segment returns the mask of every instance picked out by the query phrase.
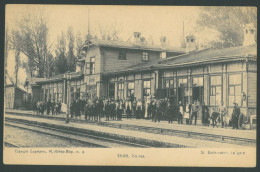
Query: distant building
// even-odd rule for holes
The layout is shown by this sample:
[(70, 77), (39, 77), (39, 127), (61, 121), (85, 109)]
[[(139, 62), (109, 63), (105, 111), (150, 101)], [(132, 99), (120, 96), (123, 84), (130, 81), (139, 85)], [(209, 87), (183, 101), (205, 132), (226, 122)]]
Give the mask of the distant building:
[(15, 109), (22, 108), (24, 104), (23, 103), (23, 98), (26, 93), (26, 91), (21, 88), (18, 87), (13, 85), (6, 85), (5, 88), (5, 97), (4, 102), (5, 108), (10, 109)]

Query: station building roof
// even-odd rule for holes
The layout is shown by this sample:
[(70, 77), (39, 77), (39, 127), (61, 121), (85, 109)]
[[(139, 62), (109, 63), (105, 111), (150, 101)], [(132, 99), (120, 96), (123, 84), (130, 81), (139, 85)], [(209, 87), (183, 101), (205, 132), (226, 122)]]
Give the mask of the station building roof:
[(25, 93), (26, 93), (26, 91), (23, 87), (17, 86), (16, 86), (13, 84), (9, 84), (4, 86), (6, 87), (4, 88), (11, 88), (12, 87), (17, 89)]
[[(30, 84), (32, 83), (32, 85), (37, 85), (43, 83), (53, 82), (56, 81), (60, 81), (66, 78), (65, 74), (61, 74), (48, 78), (29, 78), (33, 81), (35, 82), (30, 82), (29, 80)], [(75, 79), (81, 77), (82, 75), (82, 71), (78, 71), (80, 72), (70, 72), (71, 76), (71, 79)]]
[(122, 70), (118, 71), (113, 70), (105, 72), (104, 75), (107, 75), (119, 73), (123, 73), (131, 71), (141, 71), (157, 69), (169, 68), (176, 67), (191, 66), (205, 64), (209, 64), (221, 62), (244, 60), (249, 59), (247, 60), (252, 60), (256, 61), (257, 59), (257, 46), (255, 45), (251, 45), (249, 46), (241, 46), (231, 47), (219, 49), (210, 48), (202, 50), (195, 51), (190, 53), (183, 54), (178, 56), (171, 57), (161, 60), (158, 62), (148, 62), (145, 64), (140, 64), (132, 66), (129, 67)]
[(83, 50), (84, 48), (84, 47), (88, 47), (88, 45), (93, 45), (107, 47), (119, 48), (132, 49), (148, 50), (153, 51), (161, 51), (172, 52), (181, 53), (185, 53), (185, 49), (183, 48), (166, 46), (154, 45), (147, 44), (140, 42), (137, 43), (120, 41), (108, 40), (94, 39), (92, 39), (88, 41), (83, 45)]

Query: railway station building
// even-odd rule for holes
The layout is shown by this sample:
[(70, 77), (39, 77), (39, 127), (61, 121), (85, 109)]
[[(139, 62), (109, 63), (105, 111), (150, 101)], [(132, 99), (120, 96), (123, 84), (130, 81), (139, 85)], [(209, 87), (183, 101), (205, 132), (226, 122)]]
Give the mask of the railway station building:
[[(192, 35), (186, 36), (186, 48), (176, 48), (167, 46), (166, 41), (166, 37), (161, 37), (161, 45), (148, 45), (139, 32), (134, 33), (135, 42), (128, 42), (93, 39), (87, 40), (82, 47), (82, 50), (85, 54), (85, 58), (78, 60), (76, 72), (71, 72), (71, 99), (87, 96), (91, 98), (96, 97), (107, 97), (117, 99), (124, 99), (132, 97), (136, 97), (136, 99), (147, 100), (153, 96), (163, 98), (168, 98), (175, 103), (193, 103), (196, 99), (200, 104), (204, 103), (210, 107), (210, 110), (223, 104), (228, 107), (228, 114), (231, 115), (233, 107), (233, 103), (237, 103), (243, 113), (250, 115), (256, 115), (257, 67), (257, 48), (255, 40), (256, 29), (249, 27), (244, 29), (244, 44), (241, 46), (217, 49), (212, 48), (202, 49), (198, 49), (196, 38)], [(38, 89), (39, 93), (36, 99), (52, 99), (66, 103), (67, 91), (67, 79), (65, 74), (49, 78), (45, 78), (35, 82), (31, 89)]]

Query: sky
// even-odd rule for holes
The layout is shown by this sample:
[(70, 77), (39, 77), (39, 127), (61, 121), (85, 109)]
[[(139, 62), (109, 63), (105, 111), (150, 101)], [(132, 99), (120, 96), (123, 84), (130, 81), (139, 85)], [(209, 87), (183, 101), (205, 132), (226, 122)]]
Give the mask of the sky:
[[(147, 39), (151, 37), (153, 38), (155, 44), (159, 44), (160, 36), (166, 36), (170, 46), (180, 47), (183, 33), (183, 21), (184, 23), (184, 35), (192, 34), (195, 35), (200, 43), (210, 41), (208, 40), (216, 39), (217, 35), (216, 31), (208, 29), (202, 31), (196, 28), (196, 20), (199, 16), (200, 12), (200, 7), (164, 6), (114, 6), (64, 5), (12, 5), (6, 5), (6, 25), (10, 31), (15, 27), (16, 19), (22, 16), (24, 12), (29, 11), (36, 14), (40, 11), (42, 11), (44, 16), (48, 18), (50, 40), (55, 46), (57, 39), (57, 35), (61, 35), (61, 32), (66, 32), (69, 26), (73, 26), (74, 33), (81, 32), (82, 35), (86, 35), (88, 31), (88, 24), (90, 27), (90, 33), (94, 34), (97, 33), (100, 28), (108, 28), (114, 25), (120, 27), (121, 32), (120, 32), (119, 37), (124, 41), (128, 40), (133, 34), (133, 32), (141, 32), (141, 35)], [(9, 51), (7, 63), (8, 73), (13, 77), (14, 69), (14, 53)], [(24, 70), (20, 69), (18, 77), (23, 84), (27, 76)], [(88, 11), (90, 11), (90, 15), (88, 18)]]

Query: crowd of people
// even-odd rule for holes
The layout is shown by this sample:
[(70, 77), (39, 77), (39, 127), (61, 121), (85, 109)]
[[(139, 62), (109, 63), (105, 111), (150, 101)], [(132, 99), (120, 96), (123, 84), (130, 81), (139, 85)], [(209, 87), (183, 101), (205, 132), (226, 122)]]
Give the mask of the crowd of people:
[[(70, 112), (71, 118), (81, 118), (82, 115), (85, 116), (85, 120), (90, 121), (101, 121), (101, 118), (105, 118), (105, 121), (114, 120), (122, 120), (123, 114), (126, 114), (126, 118), (129, 119), (135, 118), (138, 119), (145, 119), (152, 120), (152, 122), (159, 122), (162, 120), (167, 120), (169, 124), (176, 120), (180, 124), (186, 123), (188, 125), (197, 124), (197, 120), (199, 111), (201, 111), (202, 117), (202, 122), (203, 126), (211, 126), (216, 127), (220, 126), (225, 129), (227, 126), (231, 125), (233, 129), (237, 129), (242, 128), (242, 125), (245, 121), (245, 117), (243, 113), (240, 113), (240, 109), (235, 102), (231, 118), (228, 115), (227, 109), (222, 102), (221, 106), (212, 108), (212, 112), (210, 114), (209, 107), (204, 103), (200, 104), (196, 99), (193, 104), (185, 103), (180, 102), (176, 103), (166, 98), (164, 99), (160, 99), (153, 97), (150, 98), (145, 101), (141, 101), (140, 99), (136, 100), (136, 98), (120, 99), (116, 99), (104, 98), (84, 99), (77, 99), (73, 100), (70, 104)], [(55, 101), (48, 100), (47, 102), (39, 101), (33, 103), (33, 107), (35, 112), (39, 115), (39, 114), (43, 115), (46, 110), (47, 115), (56, 115), (61, 113), (61, 108), (62, 104), (60, 100), (56, 103)]]
[(39, 115), (39, 114), (44, 115), (45, 110), (47, 115), (53, 114), (51, 115), (57, 115), (61, 113), (61, 108), (62, 104), (61, 101), (58, 101), (57, 103), (54, 101), (48, 100), (47, 102), (45, 101), (39, 101), (35, 102), (35, 100), (32, 104), (33, 109), (36, 114)]

